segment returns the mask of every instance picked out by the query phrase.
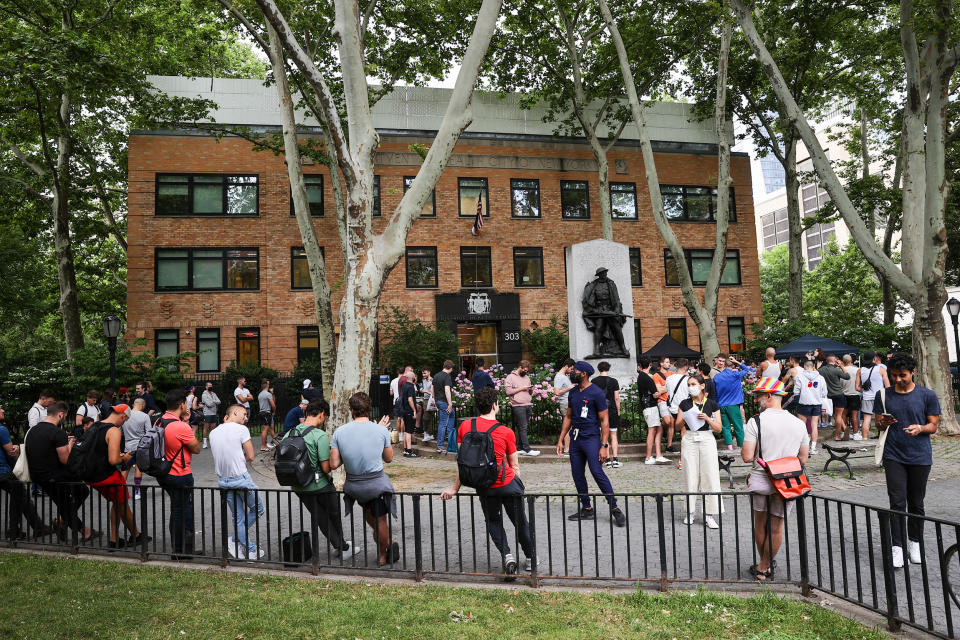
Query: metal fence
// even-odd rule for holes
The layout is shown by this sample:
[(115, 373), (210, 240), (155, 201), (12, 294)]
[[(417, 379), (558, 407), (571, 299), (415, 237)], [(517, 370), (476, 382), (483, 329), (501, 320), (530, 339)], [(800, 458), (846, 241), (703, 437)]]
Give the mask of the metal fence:
[[(533, 586), (570, 582), (641, 583), (666, 591), (675, 585), (755, 582), (748, 569), (759, 559), (753, 522), (752, 494), (741, 492), (713, 494), (656, 493), (614, 495), (627, 520), (624, 527), (615, 526), (603, 495), (589, 495), (596, 519), (569, 521), (579, 507), (576, 494), (528, 494), (522, 499), (531, 539), (530, 570), (507, 576), (500, 553), (491, 541), (478, 495), (465, 492), (446, 502), (434, 493), (397, 493), (397, 517), (388, 518), (390, 539), (399, 543), (399, 559), (380, 567), (377, 546), (359, 505), (340, 513), (344, 537), (352, 542), (357, 554), (347, 558), (328, 545), (319, 525), (294, 492), (282, 489), (258, 490), (264, 513), (249, 524), (248, 537), (264, 554), (256, 559), (236, 559), (235, 520), (224, 489), (204, 487), (190, 489), (192, 521), (179, 519), (179, 531), (173, 526), (171, 494), (155, 485), (143, 485), (141, 499), (129, 502), (137, 528), (151, 537), (118, 549), (110, 546), (108, 504), (97, 492), (73, 504), (84, 526), (104, 531), (102, 536), (83, 541), (83, 530), (70, 529), (36, 538), (13, 538), (9, 493), (2, 493), (1, 529), (3, 546), (136, 557), (144, 561), (169, 558), (225, 566), (236, 564), (319, 573), (386, 575), (413, 578), (466, 578), (478, 581), (519, 579)], [(960, 600), (955, 589), (960, 572), (960, 523), (920, 517), (925, 526), (921, 546), (923, 564), (894, 569), (891, 553), (892, 528), (899, 527), (906, 540), (906, 514), (832, 498), (813, 496), (800, 500), (784, 520), (782, 547), (777, 554), (772, 584), (793, 585), (807, 595), (817, 589), (885, 616), (892, 630), (905, 624), (944, 638), (954, 638)], [(40, 520), (45, 523), (66, 515), (45, 495), (34, 499)], [(717, 497), (722, 509), (715, 517), (716, 529), (708, 527), (701, 510), (705, 497)], [(504, 517), (508, 543), (519, 562), (522, 558), (519, 531)], [(697, 506), (694, 524), (685, 524), (690, 502)]]

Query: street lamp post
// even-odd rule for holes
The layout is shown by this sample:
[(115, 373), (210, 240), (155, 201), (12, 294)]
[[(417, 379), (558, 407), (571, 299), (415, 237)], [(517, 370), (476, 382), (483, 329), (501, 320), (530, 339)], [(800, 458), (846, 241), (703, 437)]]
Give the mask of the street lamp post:
[(119, 335), (121, 326), (121, 322), (119, 318), (112, 314), (104, 318), (103, 323), (103, 329), (105, 337), (107, 338), (110, 357), (110, 387), (116, 389), (116, 357), (117, 339)]
[(958, 319), (960, 319), (960, 301), (955, 298), (950, 298), (946, 304), (947, 310), (951, 317), (953, 327), (955, 346), (955, 360), (960, 360), (960, 332), (958, 332)]

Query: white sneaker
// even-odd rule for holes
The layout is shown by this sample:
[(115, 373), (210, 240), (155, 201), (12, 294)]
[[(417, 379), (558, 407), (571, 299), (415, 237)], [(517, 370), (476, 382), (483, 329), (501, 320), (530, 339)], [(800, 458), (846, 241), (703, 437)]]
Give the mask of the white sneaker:
[(539, 456), (541, 452), (538, 450), (530, 449), (526, 451), (526, 455), (533, 457)]
[(141, 500), (141, 493), (140, 489), (135, 489), (134, 496), (134, 500)]
[(861, 434), (859, 433), (855, 433), (851, 435), (851, 440), (856, 441), (862, 441), (863, 439)]
[(434, 437), (429, 435), (430, 434), (424, 434), (423, 439), (424, 444), (425, 443), (436, 439)]
[(707, 515), (705, 518), (705, 523), (708, 529), (719, 529), (719, 525), (711, 515)]
[(651, 457), (649, 457), (645, 459), (644, 464), (651, 465), (655, 464), (656, 462), (655, 458)]
[(266, 555), (266, 550), (255, 545), (252, 545), (252, 549), (248, 550), (247, 557), (248, 560), (256, 559), (260, 559)]
[(270, 450), (274, 449), (276, 445), (273, 443), (271, 442), (267, 444), (267, 449)]
[(817, 450), (815, 445), (811, 445), (811, 446), (809, 450), (809, 455), (815, 455), (817, 454)]
[(904, 565), (903, 552), (902, 547), (898, 546), (892, 546), (892, 562), (894, 568), (902, 568)]
[(656, 458), (655, 457), (655, 462), (658, 463), (668, 463), (671, 461), (661, 455)]
[(348, 545), (346, 550), (341, 551), (341, 557), (346, 560), (352, 557), (360, 552), (359, 548), (353, 545), (351, 541), (344, 541)]
[(228, 555), (234, 559), (247, 560), (247, 553), (243, 548), (239, 546), (234, 536), (228, 537), (227, 546)]
[(689, 526), (693, 525), (695, 522), (695, 517), (693, 516), (688, 516), (683, 520), (683, 524)]
[(920, 546), (919, 542), (909, 541), (908, 545), (909, 559), (911, 563), (916, 564), (922, 564), (922, 558)]
[(207, 449), (208, 447), (208, 439), (204, 437), (202, 447), (203, 449)]

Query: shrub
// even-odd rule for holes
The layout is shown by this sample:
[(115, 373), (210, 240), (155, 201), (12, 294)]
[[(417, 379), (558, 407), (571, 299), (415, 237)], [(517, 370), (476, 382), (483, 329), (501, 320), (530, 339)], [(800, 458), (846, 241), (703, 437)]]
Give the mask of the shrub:
[(385, 310), (387, 316), (381, 324), (380, 362), (382, 371), (388, 371), (392, 374), (409, 364), (417, 369), (426, 366), (433, 372), (439, 371), (445, 359), (456, 361), (458, 343), (457, 338), (444, 323), (428, 324), (409, 317), (406, 312), (397, 307), (390, 307)]
[(533, 360), (539, 364), (562, 363), (569, 355), (569, 340), (567, 316), (562, 317), (552, 316), (549, 325), (535, 329), (521, 329), (521, 336), (524, 347), (530, 353)]

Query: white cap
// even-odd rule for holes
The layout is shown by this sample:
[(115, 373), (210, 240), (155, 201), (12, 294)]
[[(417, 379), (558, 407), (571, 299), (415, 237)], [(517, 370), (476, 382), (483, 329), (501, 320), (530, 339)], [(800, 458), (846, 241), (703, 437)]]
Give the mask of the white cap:
[(303, 387), (304, 389), (308, 388), (312, 381), (309, 379), (305, 379), (303, 383)]

